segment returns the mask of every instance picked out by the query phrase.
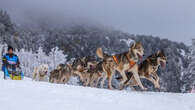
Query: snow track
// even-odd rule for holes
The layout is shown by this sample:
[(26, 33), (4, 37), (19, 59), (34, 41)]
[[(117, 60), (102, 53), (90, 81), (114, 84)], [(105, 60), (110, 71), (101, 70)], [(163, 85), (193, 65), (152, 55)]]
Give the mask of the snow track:
[[(67, 85), (52, 84), (45, 82), (35, 82), (31, 80), (26, 78), (22, 81), (3, 80), (1, 76), (0, 83), (0, 110), (195, 110), (195, 94), (187, 94), (165, 93), (143, 92), (138, 92), (122, 91), (114, 90), (114, 91), (102, 89), (84, 87)], [(2, 72), (0, 74), (2, 77)]]

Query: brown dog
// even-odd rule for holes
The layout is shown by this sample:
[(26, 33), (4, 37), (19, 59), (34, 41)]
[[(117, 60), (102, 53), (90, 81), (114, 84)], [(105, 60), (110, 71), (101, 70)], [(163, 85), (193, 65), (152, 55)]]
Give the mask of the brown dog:
[(79, 76), (81, 81), (84, 82), (85, 79), (83, 77), (87, 74), (82, 75), (83, 73), (87, 73), (88, 70), (90, 65), (96, 65), (97, 63), (95, 57), (89, 56), (85, 57), (79, 58), (75, 60), (74, 60), (71, 66), (74, 74), (75, 74)]
[(103, 59), (103, 63), (102, 65), (103, 69), (106, 74), (106, 75), (103, 79), (101, 85), (103, 87), (105, 79), (108, 78), (109, 85), (108, 83), (109, 89), (112, 89), (111, 80), (112, 82), (112, 77), (116, 70), (120, 73), (122, 77), (122, 81), (120, 83), (120, 87), (121, 89), (124, 83), (127, 79), (125, 72), (126, 71), (128, 70), (132, 72), (135, 79), (138, 83), (140, 87), (144, 90), (147, 88), (144, 88), (140, 80), (138, 73), (138, 67), (137, 62), (138, 62), (141, 57), (142, 59), (142, 57), (144, 53), (144, 49), (141, 43), (136, 42), (130, 47), (129, 51), (119, 54), (111, 56), (104, 53), (103, 52), (101, 48), (98, 48), (96, 52), (97, 56)]
[(91, 87), (97, 87), (100, 79), (102, 78), (104, 74), (103, 73), (102, 63), (104, 62), (99, 62), (99, 63), (94, 65), (93, 63), (93, 65), (89, 65), (89, 66), (83, 73), (82, 71), (82, 75), (84, 79), (84, 86), (88, 86), (89, 85)]
[(54, 83), (58, 83), (65, 84), (69, 81), (71, 76), (72, 76), (72, 69), (70, 65), (66, 64), (60, 64), (56, 67), (58, 68), (50, 72), (49, 82)]
[[(167, 58), (163, 51), (161, 51), (163, 50), (159, 51), (156, 53), (150, 56), (139, 65), (139, 70), (138, 75), (139, 73), (140, 78), (142, 78), (146, 79), (150, 81), (154, 84), (155, 88), (160, 88), (159, 79), (160, 81), (160, 79), (156, 72), (157, 72), (158, 69), (160, 65), (163, 67), (165, 67), (167, 59)], [(130, 81), (124, 85), (129, 84), (130, 84), (130, 87), (133, 88), (133, 86), (137, 86), (138, 84), (133, 76), (131, 74), (130, 78)]]

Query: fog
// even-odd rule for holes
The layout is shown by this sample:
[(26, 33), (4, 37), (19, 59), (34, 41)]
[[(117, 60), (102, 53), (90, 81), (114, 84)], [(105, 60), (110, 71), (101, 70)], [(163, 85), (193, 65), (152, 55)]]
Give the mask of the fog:
[(56, 24), (58, 25), (65, 24), (88, 23), (96, 24), (100, 24), (124, 31), (133, 34), (141, 34), (158, 36), (162, 38), (167, 38), (174, 41), (183, 42), (187, 44), (190, 44), (193, 37), (195, 38), (195, 13), (193, 12), (195, 9), (195, 0), (0, 0), (0, 8), (4, 9), (10, 14), (13, 21), (19, 24), (31, 25), (32, 24), (39, 24), (40, 21), (47, 21), (52, 24)]

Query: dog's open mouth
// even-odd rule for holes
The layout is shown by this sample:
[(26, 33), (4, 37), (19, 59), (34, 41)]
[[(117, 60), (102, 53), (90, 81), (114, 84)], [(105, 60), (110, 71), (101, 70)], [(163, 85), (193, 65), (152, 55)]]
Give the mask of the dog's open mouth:
[(90, 65), (90, 69), (94, 70), (96, 67), (95, 65)]
[(140, 59), (142, 59), (142, 54), (141, 56), (138, 52), (137, 55), (139, 58)]
[(45, 71), (45, 75), (47, 75), (47, 73), (49, 72)]
[(162, 61), (160, 61), (161, 66), (164, 68), (166, 67), (166, 63)]

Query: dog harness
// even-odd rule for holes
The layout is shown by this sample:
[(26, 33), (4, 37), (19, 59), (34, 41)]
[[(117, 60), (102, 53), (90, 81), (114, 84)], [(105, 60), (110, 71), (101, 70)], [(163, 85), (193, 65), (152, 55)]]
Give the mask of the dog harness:
[[(131, 68), (137, 63), (132, 60), (126, 55), (127, 59), (128, 59), (130, 68)], [(114, 61), (115, 61), (116, 64), (119, 64), (118, 60), (116, 56), (112, 56)]]
[(127, 59), (128, 59), (130, 68), (131, 68), (137, 63), (132, 60), (126, 55)]
[(112, 56), (114, 61), (115, 61), (116, 64), (119, 64), (118, 60), (116, 56)]

